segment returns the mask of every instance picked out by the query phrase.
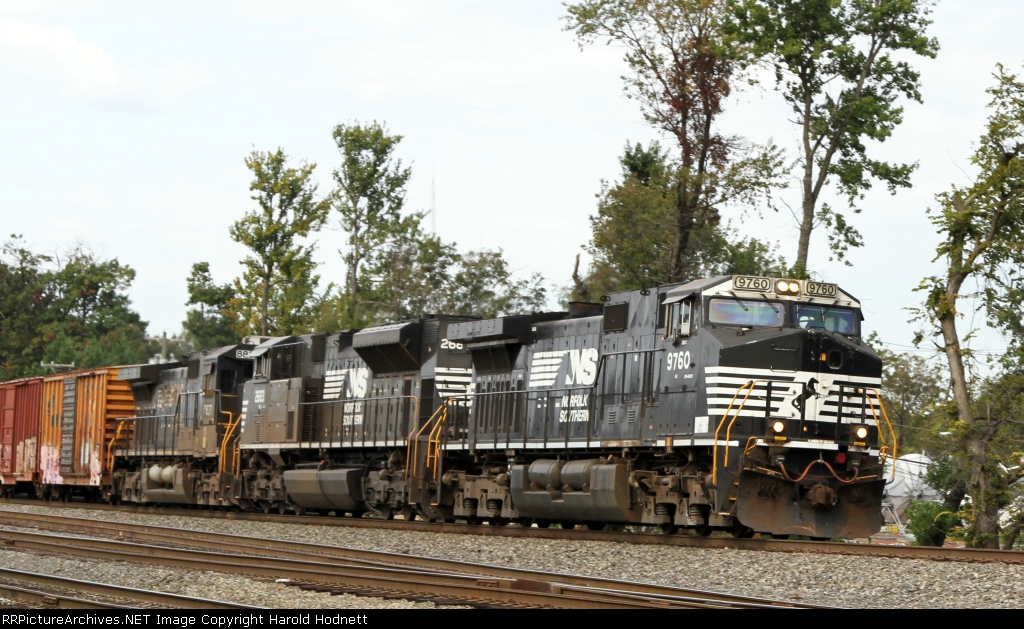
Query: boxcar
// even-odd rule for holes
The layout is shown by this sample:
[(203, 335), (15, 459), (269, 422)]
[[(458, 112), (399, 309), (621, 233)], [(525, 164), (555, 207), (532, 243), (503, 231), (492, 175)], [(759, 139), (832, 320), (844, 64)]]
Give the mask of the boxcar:
[(34, 493), (34, 484), (38, 477), (38, 440), (42, 378), (28, 378), (0, 384), (0, 476), (3, 494), (9, 496), (16, 492)]
[(98, 498), (102, 488), (110, 487), (108, 452), (110, 446), (117, 436), (117, 419), (135, 416), (135, 409), (129, 384), (118, 378), (119, 367), (88, 369), (43, 377), (42, 388), (42, 408), (39, 432), (39, 471), (43, 497), (68, 499), (73, 493)]

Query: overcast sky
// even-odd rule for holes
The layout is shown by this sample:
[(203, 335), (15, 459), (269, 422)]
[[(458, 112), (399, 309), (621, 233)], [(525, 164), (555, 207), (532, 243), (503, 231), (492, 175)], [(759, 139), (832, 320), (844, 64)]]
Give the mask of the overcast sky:
[[(622, 50), (601, 45), (580, 49), (562, 21), (564, 7), (556, 0), (382, 0), (375, 3), (339, 0), (130, 2), (121, 0), (2, 0), (0, 10), (0, 232), (23, 235), (32, 251), (50, 253), (82, 240), (107, 259), (115, 257), (138, 271), (130, 296), (152, 334), (179, 332), (186, 308), (186, 281), (192, 263), (207, 260), (218, 283), (239, 276), (246, 250), (229, 239), (228, 226), (254, 206), (247, 189), (252, 176), (242, 161), (250, 151), (282, 148), (293, 160), (315, 163), (321, 194), (329, 191), (338, 157), (330, 132), (339, 123), (380, 121), (404, 138), (397, 153), (413, 170), (406, 205), (411, 209), (436, 210), (426, 226), (462, 248), (501, 248), (521, 276), (542, 272), (553, 297), (569, 280), (575, 256), (588, 241), (599, 183), (619, 176), (618, 159), (627, 140), (646, 142), (657, 137), (622, 93)], [(905, 309), (922, 301), (913, 288), (936, 269), (931, 263), (937, 238), (925, 214), (936, 192), (969, 182), (971, 145), (981, 133), (995, 64), (1021, 71), (1024, 4), (1007, 0), (939, 3), (930, 33), (941, 41), (938, 59), (913, 61), (922, 74), (923, 105), (907, 103), (904, 124), (872, 154), (877, 158), (921, 163), (912, 189), (890, 196), (883, 189), (869, 195), (856, 221), (866, 245), (849, 256), (853, 266), (828, 261), (823, 232), (812, 242), (811, 267), (819, 279), (838, 283), (865, 303), (866, 324), (895, 349), (909, 348), (914, 328)], [(721, 125), (724, 132), (792, 145), (797, 133), (770, 87), (737, 95)], [(761, 219), (735, 211), (725, 215), (744, 232), (779, 241), (781, 255), (795, 259), (796, 226), (789, 213), (767, 214)], [(342, 279), (341, 232), (326, 230), (317, 237), (324, 284)], [(987, 334), (976, 348), (998, 351), (1002, 339)], [(800, 200), (794, 188), (777, 199), (795, 207)]]

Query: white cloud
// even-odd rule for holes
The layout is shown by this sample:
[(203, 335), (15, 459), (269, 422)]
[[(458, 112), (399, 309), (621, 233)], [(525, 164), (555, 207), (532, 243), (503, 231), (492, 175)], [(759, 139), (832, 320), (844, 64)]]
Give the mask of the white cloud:
[(88, 96), (100, 95), (117, 90), (121, 85), (123, 73), (116, 60), (94, 43), (82, 40), (68, 27), (46, 25), (17, 20), (5, 19), (0, 21), (0, 48), (7, 49), (5, 56), (9, 64), (31, 71), (46, 69), (60, 75), (71, 92)]

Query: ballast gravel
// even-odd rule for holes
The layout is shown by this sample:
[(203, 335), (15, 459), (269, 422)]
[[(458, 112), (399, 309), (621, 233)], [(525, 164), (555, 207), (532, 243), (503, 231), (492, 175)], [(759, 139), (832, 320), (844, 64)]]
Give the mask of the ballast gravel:
[[(481, 564), (515, 567), (553, 573), (591, 575), (757, 597), (850, 608), (877, 608), (881, 609), (1024, 608), (1024, 565), (729, 550), (677, 548), (586, 541), (521, 539), (294, 524), (275, 524), (0, 504), (0, 509), (161, 526), (444, 558)], [(281, 609), (369, 609), (450, 607), (431, 603), (311, 592), (286, 585), (213, 573), (69, 558), (0, 550), (0, 567), (68, 576), (125, 586)]]

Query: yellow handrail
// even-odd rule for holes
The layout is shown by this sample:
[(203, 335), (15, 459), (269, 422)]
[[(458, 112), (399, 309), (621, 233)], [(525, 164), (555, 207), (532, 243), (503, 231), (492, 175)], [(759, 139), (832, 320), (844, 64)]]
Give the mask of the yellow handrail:
[[(222, 441), (221, 440), (219, 473), (224, 474), (227, 461), (227, 445), (233, 435), (235, 429), (240, 422), (241, 416), (240, 413), (236, 419), (231, 412), (222, 410), (220, 414), (226, 414), (228, 417), (227, 427)], [(238, 449), (237, 442), (232, 452), (232, 468), (230, 472), (233, 476), (236, 475), (237, 471), (233, 464), (236, 457), (235, 453)]]
[[(895, 463), (898, 445), (895, 433), (879, 393), (878, 390), (871, 388), (864, 388), (865, 398), (868, 403), (879, 432), (879, 438), (882, 443), (879, 454), (880, 460), (883, 464), (888, 455), (887, 448), (881, 424), (876, 410), (871, 398), (867, 394), (873, 394), (878, 403), (879, 408), (885, 421), (892, 439), (892, 457)], [(894, 463), (892, 471), (892, 477), (895, 481), (896, 473), (896, 467)]]
[(118, 426), (114, 436), (109, 443), (107, 454), (107, 464), (106, 468), (108, 472), (113, 472), (114, 456), (114, 445), (120, 438), (125, 424), (133, 418), (118, 419)]
[(716, 427), (713, 450), (712, 484), (717, 485), (717, 454), (719, 434), (739, 394), (746, 389), (747, 392), (739, 406), (736, 410), (736, 414), (729, 423), (726, 432), (726, 451), (724, 464), (728, 464), (728, 441), (731, 434), (731, 429), (743, 407), (753, 391), (757, 383), (764, 382), (768, 380), (757, 380), (755, 381), (749, 381), (738, 389), (734, 395), (721, 419)]
[(447, 400), (444, 400), (427, 421), (415, 431), (410, 433), (407, 445), (406, 474), (406, 478), (410, 480), (414, 477), (416, 471), (414, 467), (416, 458), (418, 455), (418, 444), (419, 438), (426, 429), (442, 414), (446, 412)]

